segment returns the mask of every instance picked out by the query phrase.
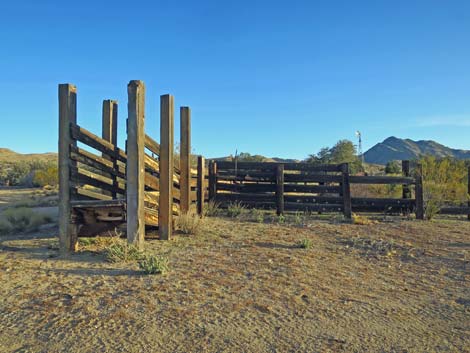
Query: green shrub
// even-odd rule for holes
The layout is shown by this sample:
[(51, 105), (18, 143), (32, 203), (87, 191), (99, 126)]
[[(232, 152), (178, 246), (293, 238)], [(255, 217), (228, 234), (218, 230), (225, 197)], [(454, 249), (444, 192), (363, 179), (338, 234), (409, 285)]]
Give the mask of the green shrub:
[(58, 185), (58, 167), (54, 165), (55, 166), (50, 166), (44, 169), (36, 170), (34, 176), (33, 182), (35, 185), (42, 186), (54, 186)]
[(0, 222), (0, 235), (7, 235), (11, 233), (13, 229), (12, 225), (11, 224), (8, 220), (1, 219)]
[(147, 255), (142, 258), (139, 262), (139, 268), (147, 274), (164, 274), (168, 272), (169, 268), (169, 263), (168, 258), (161, 256)]
[(305, 238), (301, 240), (298, 244), (299, 247), (305, 249), (310, 249), (312, 246), (312, 241), (309, 239)]
[(250, 216), (252, 220), (258, 223), (263, 223), (264, 221), (264, 215), (262, 211), (258, 209), (255, 208), (250, 210)]
[(278, 223), (283, 224), (285, 223), (286, 219), (284, 215), (283, 214), (279, 214), (281, 215), (278, 215)]
[(176, 219), (176, 228), (185, 234), (196, 235), (200, 233), (203, 223), (203, 219), (191, 208), (188, 212), (180, 214)]
[(124, 241), (119, 239), (115, 239), (115, 240), (112, 244), (105, 248), (105, 253), (107, 261), (115, 263), (122, 262), (136, 261), (142, 259), (143, 253), (135, 246)]
[(240, 201), (234, 201), (236, 202), (232, 202), (228, 205), (227, 212), (227, 216), (228, 216), (232, 218), (236, 218), (240, 216), (241, 214), (245, 212), (246, 208)]

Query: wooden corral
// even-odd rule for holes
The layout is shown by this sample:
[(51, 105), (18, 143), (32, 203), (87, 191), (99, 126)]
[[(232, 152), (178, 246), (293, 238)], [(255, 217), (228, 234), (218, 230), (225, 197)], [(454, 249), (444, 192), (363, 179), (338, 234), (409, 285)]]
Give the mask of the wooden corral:
[(191, 140), (190, 111), (189, 107), (182, 107), (180, 111), (181, 125), (181, 146), (179, 163), (175, 163), (173, 148), (174, 103), (171, 95), (161, 95), (161, 145), (145, 133), (145, 84), (141, 81), (131, 81), (128, 85), (128, 112), (126, 149), (117, 147), (118, 103), (112, 100), (103, 100), (102, 119), (102, 138), (96, 135), (77, 124), (77, 88), (70, 84), (59, 84), (59, 228), (60, 248), (62, 252), (75, 251), (78, 237), (112, 234), (118, 228), (125, 230), (129, 242), (141, 247), (147, 230), (152, 227), (158, 228), (159, 239), (169, 239), (174, 225), (173, 216), (189, 211), (190, 207), (196, 206), (201, 215), (206, 189), (204, 159), (199, 157), (199, 168), (191, 168), (190, 161)]
[[(209, 166), (209, 198), (221, 203), (221, 207), (225, 207), (231, 202), (240, 202), (247, 207), (276, 209), (278, 214), (288, 211), (333, 212), (342, 212), (346, 218), (351, 218), (353, 212), (416, 212), (417, 219), (424, 219), (423, 208), (422, 179), (418, 171), (414, 177), (409, 177), (409, 171), (404, 177), (390, 176), (361, 176), (349, 175), (348, 164), (328, 165), (313, 165), (305, 163), (267, 163), (210, 161)], [(365, 184), (397, 184), (404, 185), (403, 198), (359, 198), (351, 197), (351, 187), (352, 183)], [(412, 199), (410, 189), (414, 185), (416, 198)]]

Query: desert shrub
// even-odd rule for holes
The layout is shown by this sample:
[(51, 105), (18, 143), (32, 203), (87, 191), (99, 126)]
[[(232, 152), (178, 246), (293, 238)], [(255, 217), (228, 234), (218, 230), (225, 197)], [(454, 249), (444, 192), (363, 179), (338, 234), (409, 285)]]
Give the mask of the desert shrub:
[(105, 248), (105, 252), (106, 260), (114, 263), (121, 262), (125, 262), (136, 261), (142, 259), (143, 253), (135, 246), (124, 241), (119, 239), (115, 239), (109, 246)]
[(469, 200), (469, 196), (467, 193), (467, 167), (464, 161), (457, 160), (449, 158), (439, 159), (428, 155), (420, 160), (423, 172), (423, 189), (425, 209), (425, 217), (429, 219), (433, 218), (438, 212), (441, 207), (447, 204), (459, 205)]
[(33, 182), (35, 185), (43, 187), (44, 186), (54, 186), (58, 185), (58, 167), (54, 165), (43, 169), (36, 170), (35, 174), (34, 175)]
[(401, 171), (401, 166), (399, 162), (395, 160), (395, 161), (388, 161), (385, 167), (385, 173), (388, 174), (401, 174), (402, 170)]
[(298, 247), (305, 249), (310, 249), (312, 246), (313, 245), (311, 240), (306, 238), (304, 238), (300, 240), (298, 244)]
[(169, 262), (167, 257), (150, 255), (142, 257), (138, 264), (140, 269), (147, 274), (164, 274), (168, 272), (169, 268)]
[(180, 214), (176, 219), (176, 228), (185, 234), (189, 234), (196, 235), (200, 233), (203, 224), (203, 220), (197, 213), (194, 209), (190, 209), (188, 212)]
[(8, 220), (2, 219), (0, 219), (0, 235), (5, 235), (10, 234), (13, 229), (12, 225), (11, 224)]
[(219, 203), (212, 200), (207, 203), (204, 204), (203, 215), (206, 216), (217, 216), (220, 212), (220, 203)]
[(245, 212), (246, 208), (240, 201), (236, 201), (230, 203), (227, 208), (227, 216), (228, 216), (232, 218), (236, 218), (240, 216), (241, 214)]
[(264, 221), (264, 215), (262, 211), (258, 209), (254, 208), (250, 210), (250, 216), (251, 220), (252, 220), (258, 223), (263, 223)]
[(49, 223), (53, 221), (50, 216), (35, 212), (31, 209), (26, 207), (20, 207), (18, 208), (10, 208), (5, 210), (3, 214), (7, 222), (9, 222), (11, 226), (13, 231), (18, 231), (22, 232), (31, 231), (37, 230), (41, 225)]

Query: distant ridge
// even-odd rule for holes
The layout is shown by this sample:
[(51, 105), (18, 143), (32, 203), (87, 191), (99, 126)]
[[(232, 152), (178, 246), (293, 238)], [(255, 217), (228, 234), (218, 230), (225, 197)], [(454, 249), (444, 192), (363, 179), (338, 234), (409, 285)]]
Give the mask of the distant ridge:
[(18, 153), (7, 148), (0, 148), (0, 162), (8, 162), (31, 161), (35, 160), (48, 161), (53, 161), (57, 160), (57, 153), (50, 152), (46, 153), (24, 154)]
[(365, 162), (369, 163), (385, 165), (388, 162), (394, 160), (413, 160), (425, 155), (430, 155), (441, 158), (446, 157), (452, 157), (458, 159), (470, 159), (470, 151), (468, 150), (453, 149), (431, 140), (422, 140), (416, 141), (409, 139), (402, 139), (392, 136), (377, 144), (364, 153)]

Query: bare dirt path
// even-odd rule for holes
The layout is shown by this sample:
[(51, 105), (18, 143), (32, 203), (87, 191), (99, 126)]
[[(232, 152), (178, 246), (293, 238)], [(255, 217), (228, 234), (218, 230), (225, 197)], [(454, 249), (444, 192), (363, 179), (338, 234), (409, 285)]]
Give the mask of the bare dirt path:
[[(273, 224), (261, 224), (216, 218), (207, 220), (203, 234), (195, 238), (179, 236), (169, 242), (149, 241), (146, 251), (169, 256), (171, 269), (167, 275), (142, 275), (135, 263), (114, 264), (104, 261), (103, 255), (84, 250), (67, 258), (57, 257), (55, 227), (33, 236), (0, 237), (0, 352), (470, 352), (470, 222), (456, 221), (379, 223), (365, 226), (315, 221), (303, 227)], [(300, 249), (296, 243), (303, 238), (312, 240), (312, 249)]]

